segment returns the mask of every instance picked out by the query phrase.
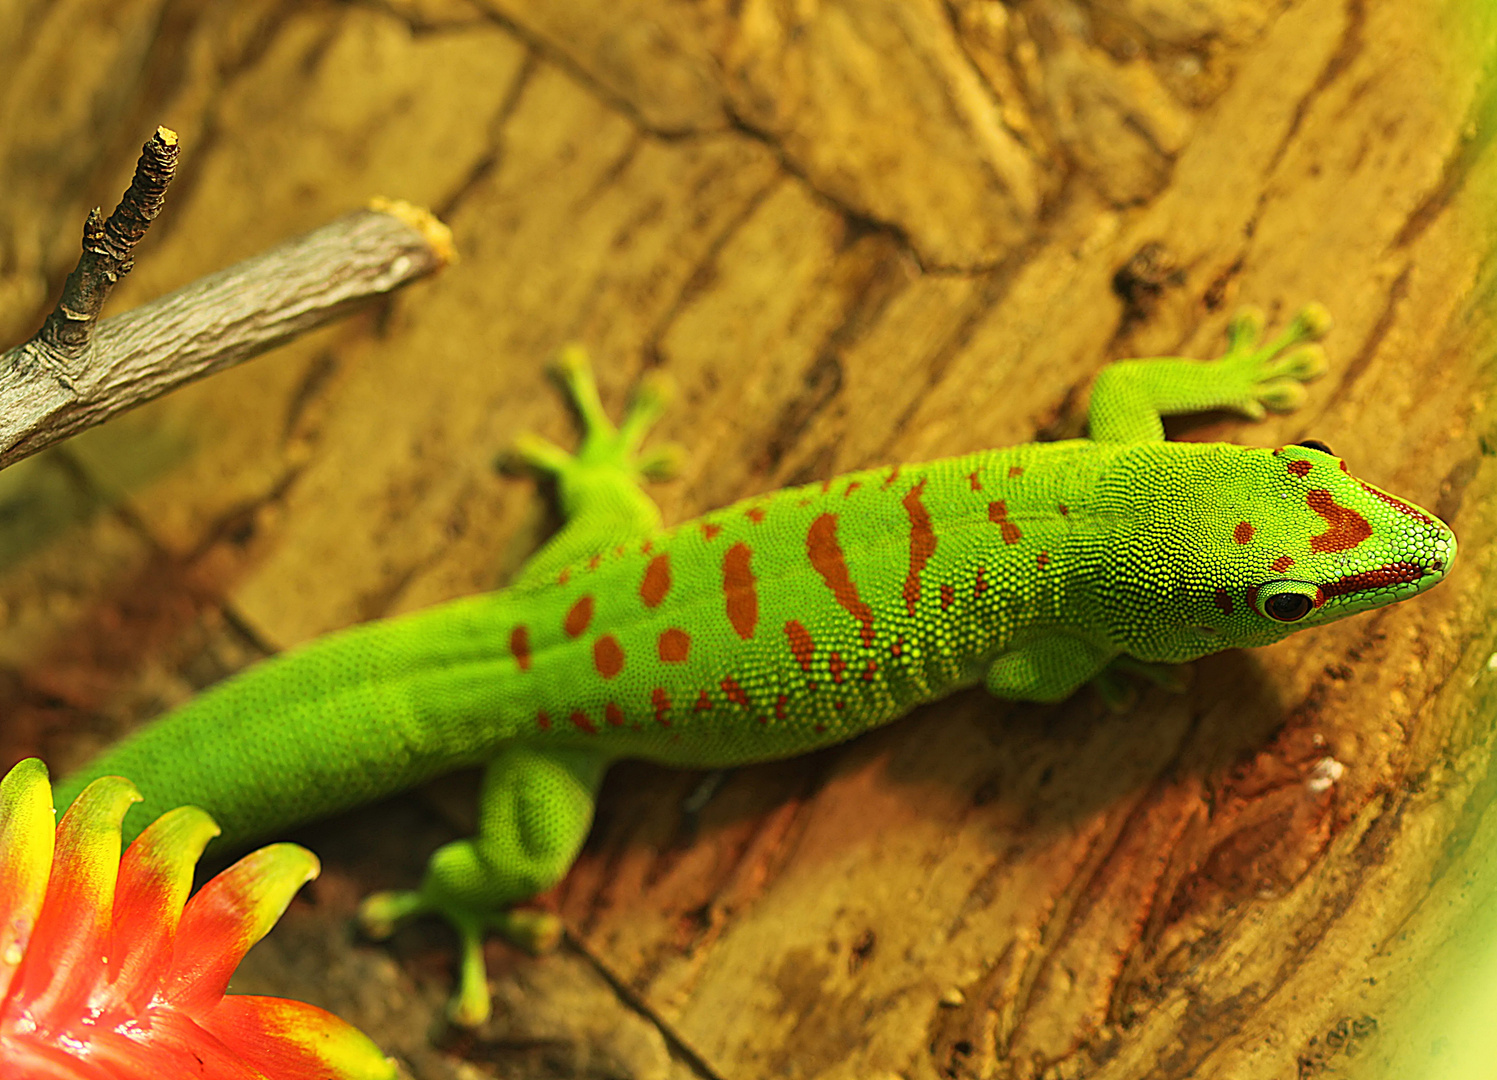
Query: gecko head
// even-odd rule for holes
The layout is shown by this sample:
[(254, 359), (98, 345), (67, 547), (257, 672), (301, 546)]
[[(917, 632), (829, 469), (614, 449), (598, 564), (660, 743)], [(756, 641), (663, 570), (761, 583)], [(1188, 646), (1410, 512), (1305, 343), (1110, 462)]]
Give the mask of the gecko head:
[(1124, 646), (1140, 659), (1181, 660), (1230, 647), (1269, 644), (1302, 629), (1413, 597), (1443, 580), (1456, 554), (1456, 540), (1450, 528), (1430, 513), (1349, 474), (1345, 463), (1320, 442), (1309, 441), (1272, 450), (1215, 443), (1158, 461), (1171, 495), (1151, 502), (1174, 507), (1173, 517), (1148, 509), (1128, 542), (1130, 563), (1154, 550), (1172, 533), (1174, 557), (1163, 573), (1152, 574), (1154, 613), (1140, 639)]

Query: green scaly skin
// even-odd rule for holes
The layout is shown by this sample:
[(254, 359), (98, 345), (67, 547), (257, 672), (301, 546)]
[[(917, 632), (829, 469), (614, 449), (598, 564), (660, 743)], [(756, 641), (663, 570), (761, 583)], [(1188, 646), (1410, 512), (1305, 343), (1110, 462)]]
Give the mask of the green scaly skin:
[(1230, 647), (1268, 644), (1298, 630), (1414, 596), (1442, 580), (1456, 552), (1452, 531), (1425, 511), (1352, 477), (1338, 457), (1309, 444), (1270, 449), (1164, 441), (1160, 415), (1228, 408), (1255, 418), (1302, 403), (1302, 382), (1325, 370), (1317, 339), (1329, 325), (1323, 309), (1312, 305), (1278, 339), (1260, 345), (1261, 319), (1249, 315), (1232, 323), (1228, 354), (1213, 362), (1168, 358), (1117, 362), (1101, 372), (1092, 394), (1090, 439), (1020, 446), (920, 464), (865, 471), (753, 498), (666, 530), (639, 480), (669, 470), (669, 453), (640, 457), (638, 444), (663, 407), (659, 386), (648, 383), (618, 430), (606, 419), (584, 357), (572, 350), (560, 365), (586, 432), (575, 456), (534, 438), (521, 443), (521, 457), (556, 476), (566, 523), (509, 588), (334, 634), (246, 671), (137, 733), (59, 786), (60, 806), (102, 773), (131, 777), (146, 799), (131, 815), (135, 829), (178, 804), (196, 804), (214, 815), (228, 844), (242, 844), (386, 795), (461, 766), (486, 764), (477, 835), (437, 850), (418, 891), (371, 896), (360, 917), (377, 936), (408, 915), (434, 911), (450, 920), (462, 938), (463, 973), (450, 1012), (456, 1022), (475, 1025), (490, 1011), (480, 937), (491, 929), (538, 949), (560, 937), (556, 916), (514, 908), (565, 874), (587, 833), (599, 780), (612, 760), (633, 756), (685, 766), (726, 766), (798, 754), (850, 738), (957, 688), (980, 682), (1001, 698), (1054, 703), (1091, 681), (1115, 704), (1126, 699), (1130, 675), (1175, 684), (1174, 664)]

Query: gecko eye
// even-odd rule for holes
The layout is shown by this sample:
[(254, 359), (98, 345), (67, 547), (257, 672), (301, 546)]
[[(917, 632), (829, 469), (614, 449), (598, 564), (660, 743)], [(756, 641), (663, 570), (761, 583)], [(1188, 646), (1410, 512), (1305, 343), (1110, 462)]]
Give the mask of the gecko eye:
[(1295, 444), (1296, 445), (1317, 450), (1327, 454), (1333, 454), (1333, 451), (1325, 443), (1318, 440), (1308, 439)]
[(1316, 587), (1299, 582), (1289, 581), (1277, 581), (1260, 587), (1254, 601), (1261, 614), (1275, 621), (1287, 623), (1296, 622), (1306, 617), (1315, 607)]
[(1305, 596), (1293, 593), (1287, 593), (1270, 597), (1265, 603), (1265, 611), (1269, 617), (1281, 622), (1295, 622), (1306, 616), (1313, 606), (1312, 602)]

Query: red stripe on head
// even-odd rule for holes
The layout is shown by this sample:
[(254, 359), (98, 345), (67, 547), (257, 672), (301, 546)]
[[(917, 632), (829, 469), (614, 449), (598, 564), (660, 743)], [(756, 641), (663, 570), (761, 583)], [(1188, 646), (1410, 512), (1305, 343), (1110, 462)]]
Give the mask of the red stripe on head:
[(1354, 510), (1336, 503), (1331, 493), (1324, 489), (1313, 489), (1306, 494), (1307, 503), (1314, 512), (1326, 520), (1328, 527), (1326, 532), (1310, 537), (1311, 550), (1322, 553), (1347, 551), (1354, 548), (1372, 535), (1373, 531), (1366, 519)]
[(1323, 597), (1341, 596), (1367, 589), (1374, 589), (1415, 582), (1424, 576), (1426, 570), (1418, 564), (1406, 562), (1395, 562), (1367, 571), (1343, 577), (1319, 587)]
[(1396, 510), (1425, 524), (1433, 527), (1436, 523), (1430, 517), (1408, 504), (1363, 482), (1358, 481), (1361, 487), (1367, 492)]

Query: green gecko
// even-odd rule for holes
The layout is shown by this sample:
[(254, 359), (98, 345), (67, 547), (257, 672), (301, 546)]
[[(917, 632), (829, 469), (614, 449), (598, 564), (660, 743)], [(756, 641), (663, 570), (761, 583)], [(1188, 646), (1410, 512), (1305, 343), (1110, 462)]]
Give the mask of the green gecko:
[(368, 802), (459, 767), (485, 764), (477, 835), (437, 850), (417, 891), (377, 894), (361, 905), (361, 922), (378, 937), (407, 915), (440, 913), (458, 929), (463, 967), (449, 1013), (458, 1024), (479, 1024), (491, 1008), (480, 944), (487, 929), (539, 950), (560, 940), (557, 916), (515, 906), (556, 883), (570, 867), (590, 827), (596, 790), (611, 761), (636, 757), (689, 767), (720, 767), (795, 755), (848, 739), (957, 688), (982, 682), (998, 698), (1055, 703), (1091, 681), (1115, 704), (1134, 674), (1170, 685), (1174, 664), (1231, 647), (1269, 644), (1291, 633), (1419, 594), (1444, 578), (1457, 550), (1452, 531), (1428, 512), (1355, 478), (1320, 442), (1271, 449), (1165, 441), (1160, 416), (1226, 408), (1256, 418), (1303, 403), (1303, 381), (1324, 372), (1325, 309), (1312, 304), (1276, 339), (1262, 344), (1262, 318), (1250, 313), (1231, 322), (1228, 353), (1214, 361), (1162, 358), (1115, 362), (1100, 372), (1091, 395), (1090, 438), (1026, 445), (867, 471), (754, 497), (668, 529), (639, 481), (668, 471), (670, 453), (640, 454), (641, 440), (665, 407), (661, 383), (645, 382), (620, 427), (610, 424), (581, 351), (567, 350), (559, 367), (585, 429), (576, 455), (533, 437), (520, 441), (520, 457), (556, 478), (565, 524), (507, 588), (332, 634), (247, 670), (145, 727), (58, 786), (59, 806), (99, 774), (129, 776), (146, 798), (126, 834), (181, 803), (206, 808), (235, 846)]

